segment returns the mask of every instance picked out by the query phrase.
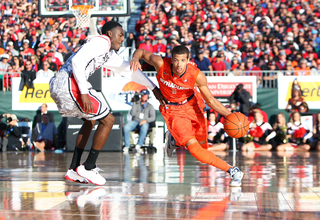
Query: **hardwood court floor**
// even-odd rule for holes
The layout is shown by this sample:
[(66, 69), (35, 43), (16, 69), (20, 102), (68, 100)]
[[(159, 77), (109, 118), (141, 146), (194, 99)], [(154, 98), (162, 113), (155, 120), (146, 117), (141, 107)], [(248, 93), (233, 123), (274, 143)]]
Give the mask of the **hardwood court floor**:
[[(163, 153), (137, 155), (114, 152), (102, 152), (98, 160), (98, 166), (105, 171), (101, 174), (107, 179), (107, 184), (102, 187), (97, 187), (91, 184), (84, 185), (64, 180), (64, 175), (71, 161), (72, 153), (56, 154), (52, 152), (46, 153), (0, 153), (0, 220), (9, 219), (30, 219), (34, 220), (79, 219), (83, 220), (108, 219), (116, 220), (121, 219), (148, 219), (152, 220), (173, 219), (303, 219), (311, 220), (320, 218), (320, 180), (319, 176), (320, 162), (320, 154), (316, 152), (280, 155), (275, 152), (243, 154), (237, 151), (236, 163), (245, 173), (242, 188), (229, 188), (228, 184), (230, 180), (229, 175), (213, 167), (199, 163), (187, 152), (180, 150), (170, 158), (166, 158)], [(221, 152), (216, 154), (231, 164), (234, 162), (232, 154)]]

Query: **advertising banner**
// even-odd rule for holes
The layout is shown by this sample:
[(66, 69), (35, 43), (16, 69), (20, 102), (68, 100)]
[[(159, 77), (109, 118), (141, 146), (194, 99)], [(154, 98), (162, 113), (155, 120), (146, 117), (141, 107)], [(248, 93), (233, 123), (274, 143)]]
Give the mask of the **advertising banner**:
[(250, 94), (252, 98), (252, 102), (256, 103), (257, 101), (257, 94), (256, 77), (254, 76), (236, 76), (224, 77), (220, 77), (216, 76), (218, 77), (207, 77), (208, 87), (213, 95), (213, 96), (219, 100), (222, 98), (225, 100), (229, 98), (234, 91), (236, 87), (240, 83), (244, 85), (244, 89), (248, 91)]
[[(49, 79), (36, 79), (33, 81), (34, 85), (34, 90), (26, 87), (21, 91), (19, 91), (20, 77), (12, 78), (12, 110), (37, 110), (43, 103), (47, 103), (49, 110), (57, 110), (56, 104), (55, 104), (50, 95), (49, 86)], [(132, 105), (132, 99), (135, 95), (139, 96), (138, 92), (146, 88), (146, 87), (129, 80), (125, 78), (116, 76), (117, 77), (102, 77), (102, 92), (106, 99), (112, 110), (117, 111), (123, 111), (130, 110)], [(256, 102), (257, 98), (256, 83), (256, 78), (253, 76), (238, 76), (236, 77), (207, 77), (208, 86), (213, 96), (221, 101), (226, 103), (228, 98), (239, 83), (243, 84), (245, 89), (251, 94), (253, 102)], [(156, 99), (150, 90), (150, 97), (148, 101), (158, 110), (159, 106), (159, 102)], [(158, 84), (156, 77), (149, 77), (157, 86)]]
[(49, 111), (57, 110), (57, 107), (50, 95), (49, 86), (49, 79), (36, 79), (33, 81), (34, 87), (34, 89), (30, 88), (24, 87), (22, 91), (19, 91), (19, 89), (21, 78), (19, 77), (16, 77), (12, 78), (12, 109), (15, 110), (30, 110), (34, 111), (38, 109), (43, 103), (47, 103)]
[(278, 108), (281, 109), (285, 109), (287, 105), (290, 98), (292, 98), (292, 93), (293, 89), (296, 89), (301, 91), (301, 96), (305, 101), (308, 105), (309, 109), (319, 109), (320, 103), (320, 76), (280, 76), (278, 79)]
[[(113, 110), (130, 110), (132, 104), (131, 100), (133, 97), (136, 91), (140, 91), (146, 87), (121, 77), (115, 78), (103, 78), (103, 88), (102, 90), (110, 105)], [(207, 77), (208, 87), (215, 98), (223, 102), (224, 100), (228, 99), (235, 89), (238, 84), (242, 83), (247, 91), (251, 94), (253, 103), (257, 101), (256, 76), (238, 76), (236, 77)], [(154, 97), (152, 92), (150, 90), (150, 97), (149, 101), (157, 110), (160, 104)], [(157, 86), (158, 84), (156, 77), (149, 77)]]

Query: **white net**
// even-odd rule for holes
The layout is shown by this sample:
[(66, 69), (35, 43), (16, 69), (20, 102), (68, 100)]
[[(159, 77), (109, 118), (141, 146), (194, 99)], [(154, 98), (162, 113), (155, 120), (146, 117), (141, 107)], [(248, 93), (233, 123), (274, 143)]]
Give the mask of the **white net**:
[(73, 13), (76, 18), (76, 27), (85, 28), (83, 27), (88, 27), (90, 23), (90, 15), (91, 17), (90, 9), (91, 9), (95, 6), (89, 5), (79, 5), (75, 6), (72, 6), (71, 9)]

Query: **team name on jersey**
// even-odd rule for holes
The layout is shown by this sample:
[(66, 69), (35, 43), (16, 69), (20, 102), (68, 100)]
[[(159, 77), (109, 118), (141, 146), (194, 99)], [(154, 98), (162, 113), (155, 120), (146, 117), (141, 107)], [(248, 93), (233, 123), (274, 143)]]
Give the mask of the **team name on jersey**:
[(162, 78), (160, 78), (160, 82), (166, 86), (170, 88), (172, 88), (180, 90), (187, 90), (190, 88), (185, 87), (181, 87), (171, 82), (169, 82), (165, 80)]

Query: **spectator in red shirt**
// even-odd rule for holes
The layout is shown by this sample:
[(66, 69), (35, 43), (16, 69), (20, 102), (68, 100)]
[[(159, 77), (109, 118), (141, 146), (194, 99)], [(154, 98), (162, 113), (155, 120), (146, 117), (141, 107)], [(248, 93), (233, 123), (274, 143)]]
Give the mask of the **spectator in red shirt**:
[(287, 59), (286, 58), (286, 52), (284, 51), (280, 51), (279, 56), (279, 61), (276, 63), (279, 70), (285, 70), (286, 68)]
[(151, 38), (148, 36), (145, 37), (145, 42), (140, 44), (138, 48), (140, 49), (144, 49), (148, 51), (153, 53), (154, 51), (153, 52), (153, 47), (151, 43)]
[[(55, 62), (53, 62), (53, 58), (52, 60), (53, 55), (52, 53), (48, 53), (46, 57), (49, 64), (49, 69), (53, 71), (54, 72), (58, 70), (57, 66)], [(58, 60), (57, 58), (56, 60)]]
[[(226, 71), (227, 69), (225, 63), (224, 63), (222, 55), (219, 52), (216, 56), (216, 62), (215, 60), (212, 64), (212, 70), (215, 71)], [(223, 72), (215, 72), (214, 74), (217, 76), (222, 76), (223, 74)]]
[(157, 36), (156, 38), (157, 42), (153, 47), (153, 52), (159, 54), (165, 54), (166, 50), (166, 45), (162, 43), (162, 41), (163, 37), (161, 36)]
[(141, 12), (140, 17), (140, 18), (137, 22), (135, 26), (135, 31), (138, 33), (139, 32), (141, 27), (142, 27), (145, 22), (146, 24), (146, 14), (145, 12)]
[(263, 117), (263, 122), (268, 122), (268, 118), (267, 113), (261, 110), (259, 104), (255, 104), (251, 106), (250, 111), (248, 117), (248, 119), (250, 123), (254, 120), (254, 116), (256, 112), (260, 112)]
[(25, 39), (24, 41), (23, 39), (23, 43), (24, 55), (29, 56), (33, 55), (35, 54), (33, 49), (31, 48), (29, 48), (29, 42), (30, 44), (29, 40)]
[[(258, 82), (261, 81), (261, 69), (255, 65), (253, 61), (254, 61), (253, 57), (248, 57), (246, 63), (246, 71), (249, 71), (247, 72), (246, 73), (247, 77), (248, 75), (253, 76), (257, 76), (257, 80)], [(255, 71), (253, 72), (250, 71)]]
[(158, 18), (159, 22), (163, 23), (162, 24), (162, 25), (167, 26), (168, 22), (166, 15), (161, 9), (158, 14), (157, 20)]

